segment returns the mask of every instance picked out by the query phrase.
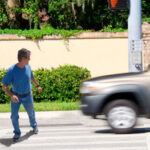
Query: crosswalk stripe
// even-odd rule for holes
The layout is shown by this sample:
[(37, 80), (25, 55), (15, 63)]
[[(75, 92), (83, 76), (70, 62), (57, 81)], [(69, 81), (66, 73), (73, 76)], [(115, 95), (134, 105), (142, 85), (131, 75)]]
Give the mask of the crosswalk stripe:
[(77, 141), (73, 142), (66, 142), (68, 141), (59, 143), (58, 142), (52, 143), (42, 143), (44, 142), (37, 143), (39, 142), (35, 143), (19, 143), (12, 146), (13, 147), (32, 147), (47, 146), (71, 146), (75, 145), (80, 146), (84, 145), (89, 146), (95, 145), (99, 145), (103, 146), (102, 145), (106, 147), (110, 147), (109, 143), (110, 144), (115, 146), (118, 146), (115, 144), (120, 143), (121, 145), (121, 147), (129, 147), (130, 144), (130, 147), (133, 147), (136, 142), (136, 146), (139, 147), (141, 147), (145, 145), (145, 141), (144, 140), (142, 141), (138, 142), (140, 141), (131, 142), (133, 141), (121, 141), (117, 142), (116, 140), (116, 142), (106, 141), (100, 141), (94, 142), (90, 141), (86, 142), (81, 142)]
[[(44, 139), (42, 140), (51, 139), (82, 139), (82, 138), (86, 139), (99, 138), (103, 139), (104, 138), (103, 135), (96, 135), (92, 134), (94, 135), (89, 134), (89, 136), (82, 134), (84, 135), (73, 136), (75, 135), (69, 136), (71, 135), (65, 136), (58, 136), (54, 137), (56, 136), (53, 136), (49, 135), (51, 136), (40, 137), (39, 135), (39, 138), (37, 134), (37, 136), (32, 136), (29, 138), (33, 140), (37, 140), (41, 139), (39, 140)], [(114, 136), (109, 136), (107, 135), (105, 139), (114, 138)], [(142, 138), (140, 138), (138, 139), (140, 140), (142, 140)], [(115, 138), (118, 139), (118, 138), (119, 137)], [(138, 138), (138, 136), (137, 138), (136, 136), (137, 140)], [(129, 139), (130, 138), (126, 139), (129, 140)], [(134, 142), (133, 140), (132, 142)]]
[[(81, 127), (72, 128), (66, 127), (65, 128), (55, 127), (50, 128), (46, 127), (40, 127), (39, 130), (39, 134), (42, 135), (50, 134), (51, 135), (55, 135), (59, 134), (60, 135), (67, 134), (71, 134), (75, 135), (79, 133), (82, 134), (91, 134), (91, 135), (99, 137), (99, 136), (108, 137), (107, 130), (106, 128), (105, 130), (101, 128), (102, 129), (95, 127), (91, 127), (87, 128)], [(108, 130), (109, 136), (115, 137), (119, 138), (117, 137), (129, 137), (127, 138), (133, 137), (133, 134), (115, 134), (110, 132), (109, 134), (109, 128)], [(0, 137), (2, 137), (1, 135), (6, 133), (12, 134), (13, 129), (5, 129), (0, 131), (1, 134), (0, 133)], [(22, 130), (21, 128), (22, 134), (22, 135), (30, 131), (32, 129), (30, 128), (23, 128)], [(141, 134), (139, 134), (135, 137), (141, 137), (142, 139), (143, 135)], [(106, 130), (106, 134), (105, 132)]]
[[(126, 148), (120, 147), (116, 147), (112, 148), (114, 147), (109, 148), (107, 147), (108, 148), (104, 147), (106, 148), (101, 147), (97, 147), (91, 146), (93, 147), (88, 147), (88, 149), (85, 145), (85, 147), (71, 148), (73, 147), (62, 147), (64, 148), (60, 147), (51, 147), (53, 148), (48, 147), (44, 147), (43, 150), (51, 150), (49, 149), (54, 150), (149, 150), (149, 149), (141, 147), (124, 147)], [(20, 150), (20, 147), (10, 148), (11, 149), (7, 148), (4, 148), (4, 146), (2, 150)], [(31, 150), (31, 148), (29, 147), (24, 148), (27, 150)], [(32, 147), (32, 150), (37, 150), (37, 147), (33, 148), (35, 147)]]

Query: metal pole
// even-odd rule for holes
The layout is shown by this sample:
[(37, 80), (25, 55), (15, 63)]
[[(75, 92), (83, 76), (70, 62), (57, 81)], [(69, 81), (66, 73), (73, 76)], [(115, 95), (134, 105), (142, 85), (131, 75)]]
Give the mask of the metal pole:
[(129, 72), (138, 72), (142, 71), (142, 37), (141, 20), (141, 0), (129, 0), (129, 8), (128, 25), (128, 42), (129, 64)]

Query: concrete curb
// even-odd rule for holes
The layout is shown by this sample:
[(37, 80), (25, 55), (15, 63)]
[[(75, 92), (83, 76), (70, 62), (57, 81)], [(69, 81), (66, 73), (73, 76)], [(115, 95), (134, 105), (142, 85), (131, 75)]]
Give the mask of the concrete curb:
[[(35, 112), (36, 116), (37, 119), (41, 119), (52, 118), (57, 118), (72, 117), (70, 116), (76, 117), (83, 114), (82, 113), (82, 112), (78, 110), (74, 111), (47, 111)], [(11, 119), (10, 118), (11, 113), (0, 113), (0, 119), (9, 119), (7, 118)], [(28, 119), (28, 116), (26, 112), (19, 112), (19, 118), (24, 119)]]

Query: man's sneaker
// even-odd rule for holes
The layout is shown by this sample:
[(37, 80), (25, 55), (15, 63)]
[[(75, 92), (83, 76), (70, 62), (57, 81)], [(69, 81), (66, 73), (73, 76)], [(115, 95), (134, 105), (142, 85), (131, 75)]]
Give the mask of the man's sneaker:
[(33, 132), (34, 134), (38, 134), (38, 130), (37, 126), (33, 128)]
[(15, 134), (13, 137), (13, 141), (16, 142), (19, 140), (21, 134)]

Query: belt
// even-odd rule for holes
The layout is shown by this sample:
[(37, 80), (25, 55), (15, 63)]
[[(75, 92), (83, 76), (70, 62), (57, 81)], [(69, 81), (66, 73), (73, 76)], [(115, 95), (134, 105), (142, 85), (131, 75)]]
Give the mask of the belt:
[(18, 93), (12, 91), (14, 95), (15, 94), (17, 96), (24, 97), (28, 96), (31, 92), (26, 93), (22, 94), (18, 94)]

